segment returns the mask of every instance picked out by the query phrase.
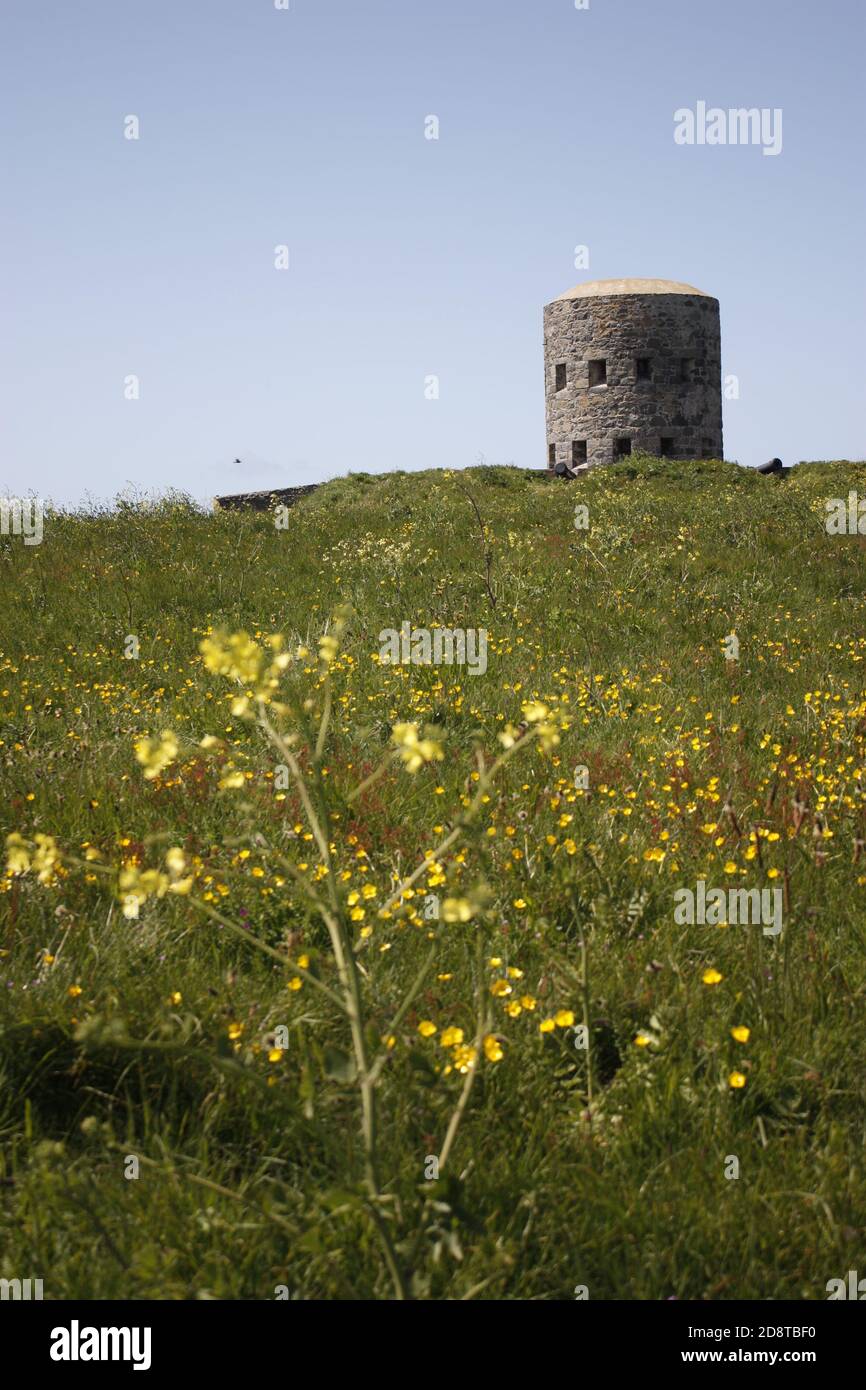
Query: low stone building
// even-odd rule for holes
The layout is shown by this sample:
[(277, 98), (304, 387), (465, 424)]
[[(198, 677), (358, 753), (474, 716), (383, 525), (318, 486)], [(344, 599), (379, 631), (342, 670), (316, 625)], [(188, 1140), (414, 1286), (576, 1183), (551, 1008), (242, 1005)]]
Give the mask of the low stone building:
[(292, 488), (260, 491), (214, 497), (213, 502), (214, 510), (245, 510), (268, 511), (280, 505), (285, 506), (295, 505), (303, 497), (316, 490), (321, 484), (298, 485)]
[(544, 347), (548, 467), (566, 465), (575, 470), (615, 461), (637, 451), (682, 459), (719, 458), (723, 457), (720, 324), (718, 300), (689, 285), (654, 279), (589, 281), (560, 296), (544, 308)]

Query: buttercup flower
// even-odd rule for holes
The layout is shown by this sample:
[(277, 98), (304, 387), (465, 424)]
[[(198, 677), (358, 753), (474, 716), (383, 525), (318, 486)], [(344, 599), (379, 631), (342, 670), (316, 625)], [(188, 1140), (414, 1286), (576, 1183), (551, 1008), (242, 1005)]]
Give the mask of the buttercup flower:
[(399, 751), (401, 758), (410, 774), (416, 772), (426, 763), (445, 758), (442, 744), (431, 738), (420, 739), (418, 727), (415, 723), (403, 722), (394, 725), (392, 731), (392, 739)]
[(483, 1041), (483, 1048), (486, 1059), (493, 1063), (499, 1062), (504, 1056), (504, 1051), (497, 1037), (492, 1034), (487, 1034)]
[(144, 777), (149, 780), (156, 778), (175, 761), (179, 750), (179, 745), (176, 737), (172, 731), (164, 729), (158, 740), (144, 737), (138, 740), (135, 745), (135, 754), (138, 761), (144, 768)]

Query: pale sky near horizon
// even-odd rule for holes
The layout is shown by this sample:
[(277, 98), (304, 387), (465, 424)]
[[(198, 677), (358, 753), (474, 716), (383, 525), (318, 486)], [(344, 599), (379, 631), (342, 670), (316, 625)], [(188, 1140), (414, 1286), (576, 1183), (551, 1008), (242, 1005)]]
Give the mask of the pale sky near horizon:
[[(583, 11), (571, 0), (296, 0), (282, 11), (270, 0), (5, 0), (0, 17), (3, 323), (0, 398), (5, 446), (0, 491), (75, 503), (125, 490), (178, 487), (196, 496), (313, 482), (351, 471), (464, 466), (480, 461), (545, 466), (542, 305), (581, 280), (637, 276), (687, 281), (720, 299), (724, 374), (738, 377), (739, 399), (724, 402), (725, 456), (743, 463), (865, 457), (863, 418), (864, 4), (847, 0), (591, 0)], [(755, 145), (676, 145), (674, 111), (706, 105), (782, 110), (782, 151), (774, 158)], [(589, 269), (575, 268), (575, 246), (589, 247)], [(425, 378), (439, 377), (439, 400), (425, 399)], [(124, 120), (139, 119), (140, 139), (125, 139)], [(275, 269), (275, 247), (285, 244), (290, 268)], [(140, 399), (124, 399), (128, 377), (139, 378)], [(425, 139), (425, 119), (438, 117), (439, 140)]]

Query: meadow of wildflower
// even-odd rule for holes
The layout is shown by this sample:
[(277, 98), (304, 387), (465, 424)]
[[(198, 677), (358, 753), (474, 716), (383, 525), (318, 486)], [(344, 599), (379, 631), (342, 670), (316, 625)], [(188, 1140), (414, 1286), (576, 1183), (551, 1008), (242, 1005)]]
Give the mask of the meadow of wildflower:
[[(42, 1277), (46, 1298), (825, 1299), (827, 1281), (866, 1264), (866, 967), (866, 681), (866, 537), (827, 534), (826, 501), (866, 491), (866, 463), (811, 463), (773, 479), (727, 464), (631, 459), (567, 485), (505, 467), (341, 478), (306, 498), (285, 516), (202, 512), (181, 496), (46, 516), (42, 545), (0, 538), (0, 767), (6, 860), (0, 885), (0, 1277)], [(784, 925), (776, 936), (754, 923), (676, 921), (675, 893), (701, 884), (778, 892)], [(486, 632), (486, 668), (384, 661), (380, 634), (403, 627)]]

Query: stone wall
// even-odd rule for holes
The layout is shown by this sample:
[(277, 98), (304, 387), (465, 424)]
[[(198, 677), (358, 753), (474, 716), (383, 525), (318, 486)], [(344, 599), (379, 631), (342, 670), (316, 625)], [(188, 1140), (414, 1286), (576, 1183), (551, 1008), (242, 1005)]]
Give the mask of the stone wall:
[(215, 510), (247, 510), (268, 511), (278, 505), (291, 506), (298, 502), (301, 498), (316, 490), (321, 484), (299, 485), (292, 488), (263, 491), (215, 497), (213, 503)]
[[(586, 462), (591, 466), (612, 462), (617, 456), (617, 440), (630, 441), (630, 450), (669, 455), (680, 459), (722, 457), (721, 350), (718, 300), (704, 294), (628, 293), (557, 299), (544, 309), (544, 337), (547, 443), (556, 445), (556, 462), (573, 462), (572, 442), (586, 442)], [(606, 362), (606, 384), (590, 386), (590, 362)], [(638, 379), (637, 359), (648, 359), (649, 380)], [(557, 366), (565, 368), (565, 385), (557, 389)]]

